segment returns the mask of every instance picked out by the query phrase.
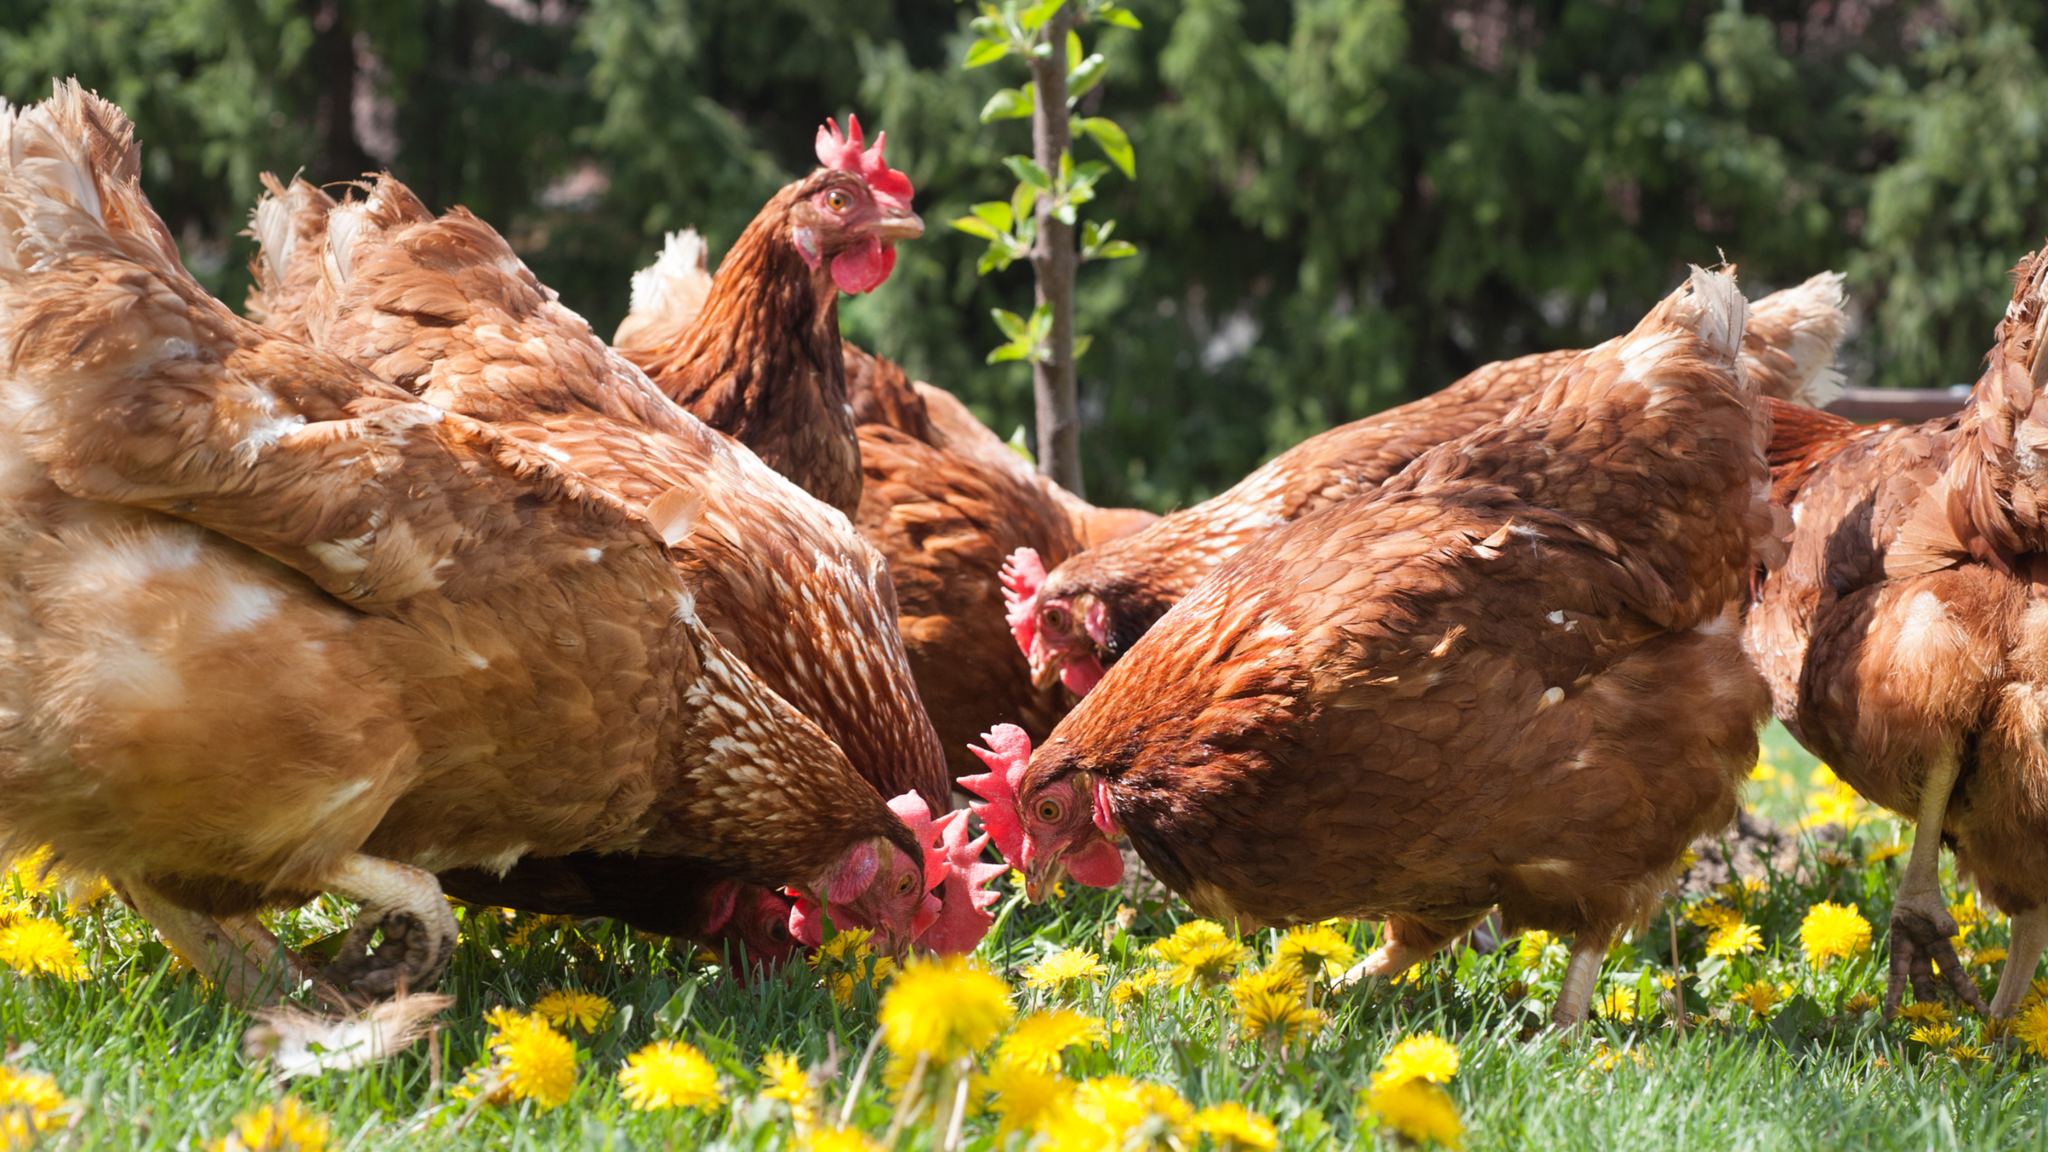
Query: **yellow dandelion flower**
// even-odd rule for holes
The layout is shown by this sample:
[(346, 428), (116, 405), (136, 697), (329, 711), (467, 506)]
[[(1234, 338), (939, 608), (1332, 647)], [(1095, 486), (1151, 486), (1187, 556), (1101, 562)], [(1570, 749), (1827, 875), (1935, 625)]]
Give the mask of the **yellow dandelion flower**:
[(1195, 1131), (1208, 1135), (1218, 1152), (1270, 1152), (1277, 1148), (1277, 1133), (1273, 1124), (1264, 1117), (1247, 1109), (1241, 1104), (1233, 1102), (1208, 1107), (1194, 1114), (1191, 1124)]
[(2037, 1004), (2012, 1019), (2011, 1034), (2029, 1048), (2036, 1056), (2048, 1057), (2048, 1004)]
[(52, 857), (51, 847), (45, 846), (30, 855), (16, 860), (3, 877), (8, 884), (25, 897), (46, 896), (55, 889), (57, 881), (49, 867)]
[(1790, 995), (1789, 985), (1777, 985), (1760, 979), (1732, 995), (1731, 1000), (1748, 1006), (1753, 1013), (1760, 1016), (1766, 1014)]
[(542, 1108), (555, 1108), (566, 1102), (573, 1092), (576, 1076), (577, 1053), (573, 1043), (537, 1015), (523, 1015), (503, 1008), (492, 1011), (487, 1018), (496, 1030), (489, 1044), (510, 1099), (534, 1099)]
[(1601, 1018), (1615, 1023), (1626, 1024), (1634, 1022), (1638, 1014), (1638, 994), (1633, 987), (1616, 987), (1595, 1001), (1596, 1012)]
[(1904, 842), (1895, 842), (1873, 848), (1866, 857), (1868, 863), (1878, 863), (1904, 854), (1908, 851), (1910, 846)]
[(1519, 966), (1525, 969), (1539, 966), (1545, 953), (1555, 941), (1553, 934), (1542, 930), (1528, 930), (1520, 936), (1517, 946), (1516, 961)]
[(1333, 979), (1343, 974), (1356, 960), (1356, 951), (1339, 931), (1325, 923), (1295, 927), (1286, 932), (1275, 947), (1272, 964), (1274, 968), (1291, 970), (1304, 980)]
[(1970, 964), (1977, 966), (1990, 966), (2002, 963), (2009, 957), (2006, 948), (1994, 946), (1976, 951), (1971, 955)]
[(1960, 1030), (1954, 1023), (1929, 1023), (1914, 1029), (1909, 1036), (1909, 1040), (1937, 1048), (1946, 1047), (1952, 1044), (1959, 1038)]
[(882, 1000), (878, 1015), (885, 1042), (896, 1055), (907, 1058), (923, 1052), (938, 1064), (984, 1047), (1008, 1024), (1014, 1012), (1005, 983), (994, 974), (958, 955), (914, 960), (906, 964)]
[(1874, 1010), (1879, 1006), (1877, 1000), (1873, 995), (1866, 993), (1857, 993), (1848, 997), (1842, 1004), (1843, 1013), (1854, 1015)]
[(589, 992), (556, 990), (546, 994), (532, 1006), (533, 1012), (557, 1027), (577, 1026), (588, 1032), (594, 1032), (612, 1013), (612, 1007), (605, 998)]
[(1923, 1002), (1906, 1005), (1897, 1012), (1899, 1017), (1911, 1023), (1944, 1023), (1951, 1019), (1951, 1011), (1944, 1005), (1937, 1002)]
[(1110, 998), (1113, 1008), (1121, 1009), (1135, 1004), (1142, 1005), (1152, 1001), (1161, 990), (1170, 987), (1169, 973), (1165, 969), (1153, 968), (1140, 971), (1120, 981), (1111, 989)]
[(1055, 953), (1039, 963), (1025, 968), (1022, 973), (1026, 987), (1056, 991), (1076, 981), (1093, 981), (1105, 975), (1108, 970), (1095, 953), (1077, 948), (1068, 948)]
[(1455, 1104), (1439, 1086), (1426, 1080), (1412, 1079), (1395, 1085), (1373, 1088), (1366, 1095), (1362, 1119), (1391, 1127), (1403, 1137), (1415, 1143), (1433, 1142), (1454, 1149), (1461, 1146), (1462, 1127)]
[(1305, 1039), (1320, 1029), (1324, 1021), (1323, 1013), (1306, 1005), (1299, 991), (1291, 988), (1278, 991), (1257, 992), (1237, 999), (1237, 1011), (1243, 1035), (1248, 1039), (1257, 1039), (1274, 1046), (1282, 1046)]
[(1840, 779), (1829, 766), (1822, 764), (1810, 776), (1815, 792), (1807, 797), (1810, 814), (1799, 822), (1802, 828), (1811, 828), (1831, 823), (1853, 826), (1866, 812), (1867, 806), (1855, 789)]
[(1589, 1058), (1588, 1067), (1593, 1071), (1601, 1073), (1610, 1073), (1625, 1061), (1637, 1068), (1649, 1068), (1650, 1060), (1644, 1052), (1635, 1048), (1627, 1048), (1618, 1051), (1610, 1049), (1603, 1041)]
[(800, 1060), (779, 1051), (771, 1051), (764, 1057), (759, 1069), (762, 1086), (761, 1094), (768, 1098), (782, 1101), (788, 1105), (799, 1128), (806, 1128), (814, 1121), (815, 1115), (813, 1100), (814, 1091), (809, 1075)]
[(26, 1148), (38, 1141), (41, 1134), (54, 1130), (58, 1126), (57, 1115), (68, 1102), (51, 1077), (42, 1073), (20, 1071), (0, 1064), (0, 1149)]
[(1760, 931), (1754, 926), (1739, 921), (1733, 924), (1716, 928), (1710, 936), (1707, 946), (1708, 955), (1716, 957), (1732, 957), (1757, 951), (1761, 945)]
[(872, 931), (864, 929), (848, 929), (839, 931), (808, 957), (808, 963), (813, 969), (854, 964), (872, 954)]
[(1052, 1119), (1070, 1107), (1076, 1085), (1053, 1072), (1008, 1061), (1000, 1061), (982, 1080), (982, 1085), (994, 1095), (989, 1105), (999, 1118), (999, 1135), (1015, 1132), (1032, 1133), (1047, 1129)]
[(712, 1107), (720, 1102), (717, 1072), (701, 1051), (688, 1044), (675, 1041), (657, 1041), (647, 1045), (628, 1057), (617, 1075), (627, 1100), (636, 1110), (682, 1107)]
[(328, 1145), (330, 1123), (327, 1117), (307, 1108), (295, 1097), (289, 1097), (253, 1112), (238, 1114), (234, 1120), (234, 1133), (211, 1144), (211, 1152), (324, 1152)]
[(1958, 1063), (1987, 1060), (1989, 1055), (1980, 1047), (1973, 1045), (1953, 1044), (1946, 1049), (1945, 1054)]
[(1761, 759), (1753, 768), (1749, 776), (1751, 780), (1763, 783), (1774, 782), (1779, 779), (1780, 774), (1777, 768)]
[[(1077, 1087), (1068, 1110), (1070, 1123), (1052, 1126), (1055, 1147), (1131, 1148), (1130, 1136), (1143, 1130), (1146, 1138), (1141, 1147), (1150, 1148), (1179, 1146), (1187, 1143), (1193, 1108), (1170, 1087), (1147, 1082), (1136, 1082), (1118, 1075), (1085, 1082)], [(1092, 1140), (1083, 1135), (1091, 1132), (1097, 1136)]]
[(1284, 967), (1277, 961), (1270, 967), (1240, 975), (1229, 983), (1228, 988), (1234, 999), (1241, 1003), (1252, 997), (1273, 994), (1282, 994), (1302, 998), (1306, 993), (1306, 989), (1297, 970), (1291, 966)]
[(1198, 920), (1182, 924), (1169, 939), (1153, 943), (1150, 950), (1157, 957), (1171, 966), (1171, 978), (1175, 984), (1183, 986), (1198, 982), (1211, 985), (1223, 982), (1248, 956), (1248, 951), (1242, 943), (1230, 936), (1222, 926), (1210, 921)]
[(1392, 1088), (1411, 1080), (1423, 1080), (1439, 1084), (1448, 1082), (1460, 1068), (1460, 1053), (1454, 1045), (1433, 1033), (1421, 1033), (1405, 1037), (1383, 1056), (1372, 1079), (1373, 1089)]
[(1811, 966), (1823, 969), (1832, 959), (1852, 957), (1867, 950), (1871, 942), (1871, 925), (1855, 907), (1822, 902), (1811, 906), (1803, 920), (1799, 931), (1802, 944)]
[(1069, 1047), (1103, 1043), (1107, 1039), (1102, 1019), (1065, 1009), (1030, 1014), (1019, 1020), (998, 1048), (998, 1062), (1039, 1071), (1050, 1071), (1057, 1068), (1062, 1054)]
[(813, 1133), (801, 1146), (808, 1152), (886, 1152), (886, 1147), (858, 1129), (837, 1127)]
[(1948, 910), (1958, 926), (1958, 935), (1965, 937), (1984, 926), (1988, 918), (1977, 902), (1976, 895), (1973, 891), (1965, 895), (1961, 902), (1949, 906)]
[(85, 970), (69, 937), (60, 923), (42, 918), (24, 918), (0, 930), (0, 963), (30, 975), (45, 973), (69, 980), (83, 979)]
[(1695, 906), (1687, 911), (1686, 918), (1691, 923), (1715, 931), (1719, 931), (1742, 924), (1742, 917), (1740, 913), (1727, 905), (1716, 902), (1708, 902)]

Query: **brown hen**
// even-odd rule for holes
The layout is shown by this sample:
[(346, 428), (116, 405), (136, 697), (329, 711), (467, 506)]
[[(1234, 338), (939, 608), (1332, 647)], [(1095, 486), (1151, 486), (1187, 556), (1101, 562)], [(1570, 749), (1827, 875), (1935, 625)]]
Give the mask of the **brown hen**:
[[(1010, 621), (1039, 681), (1058, 677), (1076, 694), (1084, 695), (1139, 637), (1215, 566), (1277, 526), (1378, 486), (1421, 453), (1498, 418), (1579, 354), (1561, 350), (1487, 365), (1430, 396), (1311, 437), (1262, 466), (1226, 492), (1106, 547), (1092, 548), (1050, 569), (1043, 558), (1019, 553), (1009, 566)], [(1818, 407), (1839, 392), (1839, 376), (1831, 369), (1835, 346), (1846, 330), (1839, 274), (1824, 273), (1755, 303), (1742, 354), (1762, 393)]]
[(1777, 716), (1798, 740), (1868, 799), (1916, 818), (1918, 831), (1891, 915), (1889, 1017), (1909, 983), (1923, 1001), (1938, 993), (1931, 961), (1962, 1000), (1982, 1009), (1981, 998), (1949, 941), (1957, 931), (1937, 882), (1940, 845), (1946, 840), (1989, 904), (2013, 916), (2010, 954), (1989, 1012), (2009, 1016), (2027, 992), (2048, 937), (2048, 756), (2040, 736), (2048, 724), (2048, 530), (2042, 523), (2041, 463), (2048, 439), (2043, 328), (2048, 325), (2048, 257), (2036, 252), (2018, 264), (2014, 297), (1969, 404), (1956, 415), (1909, 427), (1865, 428), (1815, 412), (1782, 417), (1773, 445), (1774, 499), (1789, 507), (1795, 525), (1788, 562), (1769, 573), (1748, 621), (1748, 638), (1770, 686)]
[(1064, 873), (1089, 884), (1113, 878), (1113, 839), (1127, 837), (1150, 868), (1201, 913), (1249, 928), (1346, 917), (1389, 919), (1388, 942), (1355, 973), (1389, 976), (1430, 955), (1497, 905), (1510, 932), (1531, 927), (1575, 934), (1555, 1019), (1582, 1021), (1611, 935), (1653, 909), (1691, 839), (1732, 819), (1739, 783), (1753, 763), (1768, 696), (1739, 644), (1739, 601), (1758, 551), (1773, 554), (1764, 451), (1770, 422), (1737, 364), (1746, 307), (1730, 276), (1698, 272), (1629, 334), (1577, 356), (1497, 422), (1429, 451), (1373, 493), (1328, 507), (1271, 533), (1224, 563), (1157, 623), (1032, 757), (1015, 733), (995, 733), (984, 818), (1037, 896)]
[(332, 890), (366, 905), (330, 974), (373, 993), (432, 981), (452, 954), (456, 927), (427, 869), (506, 865), (525, 854), (632, 850), (692, 857), (744, 880), (866, 902), (905, 939), (922, 893), (895, 893), (896, 861), (922, 862), (923, 846), (826, 737), (720, 645), (669, 554), (690, 528), (687, 500), (671, 499), (644, 516), (535, 446), (423, 402), (352, 365), (237, 318), (194, 283), (140, 189), (132, 129), (116, 108), (67, 84), (47, 103), (0, 120), (0, 317), (7, 334), (11, 508), (8, 694), (38, 724), (10, 729), (0, 755), (0, 854), (51, 845), (62, 868), (107, 874), (171, 941), (245, 1003), (275, 995), (283, 957), (249, 912)]
[[(665, 398), (535, 282), (495, 231), (459, 209), (437, 220), (401, 185), (387, 177), (376, 182), (365, 199), (335, 209), (322, 263), (331, 273), (311, 297), (306, 323), (319, 345), (413, 389), (426, 400), (542, 446), (628, 503), (647, 506), (690, 474), (703, 505), (688, 554), (678, 554), (708, 625), (766, 684), (826, 729), (865, 778), (889, 797), (912, 793), (942, 813), (949, 804), (948, 774), (897, 636), (882, 559), (841, 519)], [(624, 910), (660, 905), (651, 892), (681, 884), (695, 874), (643, 856), (640, 871), (610, 863), (530, 859), (489, 884), (468, 873), (444, 878), (457, 889), (502, 902), (517, 895), (525, 876), (536, 894), (511, 905), (552, 911), (564, 901), (548, 894), (582, 889), (581, 914), (600, 914), (610, 893)], [(958, 951), (979, 938), (951, 918), (928, 944)], [(617, 913), (649, 930), (673, 931), (680, 919)], [(867, 926), (860, 916), (833, 910), (842, 926)], [(761, 905), (750, 891), (737, 898), (742, 911)], [(581, 881), (560, 873), (588, 868)]]
[(911, 207), (911, 182), (883, 161), (884, 132), (865, 153), (858, 120), (850, 117), (848, 137), (821, 129), (816, 143), (821, 169), (781, 189), (751, 222), (722, 263), (717, 281), (697, 307), (676, 312), (677, 323), (630, 321), (621, 329), (620, 350), (648, 373), (665, 392), (706, 422), (750, 447), (771, 467), (851, 518), (858, 508), (862, 477), (840, 350), (837, 295), (873, 291), (894, 269), (894, 242), (922, 235), (922, 223)]

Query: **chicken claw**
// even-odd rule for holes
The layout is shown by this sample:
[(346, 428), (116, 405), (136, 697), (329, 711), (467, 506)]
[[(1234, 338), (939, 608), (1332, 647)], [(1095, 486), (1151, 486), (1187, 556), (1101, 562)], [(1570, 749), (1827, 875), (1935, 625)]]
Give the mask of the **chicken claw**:
[(1932, 1002), (1939, 998), (1939, 988), (1932, 967), (1937, 963), (1944, 978), (1960, 1000), (1979, 1013), (1987, 1016), (1991, 1014), (1955, 949), (1951, 939), (1958, 927), (1935, 891), (1932, 899), (1900, 897), (1894, 904), (1890, 925), (1890, 976), (1883, 1017), (1889, 1022), (1899, 1009), (1905, 987), (1910, 982), (1916, 1001)]
[[(459, 930), (437, 881), (431, 874), (403, 864), (357, 854), (325, 882), (327, 891), (362, 902), (361, 912), (343, 940), (337, 956), (323, 974), (326, 979), (374, 996), (430, 986), (443, 973), (453, 955)], [(381, 930), (383, 942), (372, 950), (370, 937)]]

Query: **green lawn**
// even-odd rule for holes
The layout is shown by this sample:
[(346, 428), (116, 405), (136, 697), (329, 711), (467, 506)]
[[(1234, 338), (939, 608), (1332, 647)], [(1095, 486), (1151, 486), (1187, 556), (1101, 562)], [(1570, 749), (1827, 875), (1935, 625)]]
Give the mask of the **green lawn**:
[[(1394, 1147), (1394, 1137), (1357, 1120), (1358, 1098), (1381, 1057), (1402, 1036), (1431, 1030), (1457, 1044), (1463, 1065), (1447, 1085), (1472, 1148), (2048, 1148), (2048, 1100), (2040, 1058), (2011, 1041), (1980, 1043), (1979, 1022), (1964, 1015), (1952, 1045), (1979, 1047), (1976, 1056), (1909, 1040), (1910, 1023), (1882, 1024), (1874, 1011), (1844, 1010), (1851, 995), (1880, 996), (1884, 915), (1904, 857), (1870, 858), (1898, 835), (1893, 821), (1864, 808), (1845, 839), (1806, 844), (1799, 869), (1728, 900), (1762, 936), (1758, 953), (1719, 960), (1705, 957), (1708, 930), (1677, 915), (1688, 1011), (1703, 1018), (1681, 1034), (1667, 1025), (1672, 915), (1614, 947), (1601, 993), (1609, 1017), (1565, 1037), (1543, 1026), (1565, 959), (1560, 942), (1515, 941), (1487, 956), (1463, 948), (1428, 965), (1415, 980), (1318, 998), (1329, 1019), (1312, 1041), (1278, 1052), (1239, 1037), (1230, 994), (1221, 989), (1175, 991), (1119, 1011), (1110, 996), (1116, 980), (1157, 964), (1146, 948), (1187, 917), (1177, 906), (1070, 887), (1063, 900), (1033, 909), (1007, 891), (1000, 924), (980, 955), (1010, 981), (1019, 1015), (1055, 1004), (1049, 992), (1024, 989), (1020, 969), (1066, 947), (1096, 951), (1110, 974), (1075, 986), (1066, 1003), (1111, 1022), (1107, 1044), (1069, 1051), (1064, 1073), (1075, 1080), (1123, 1075), (1168, 1085), (1194, 1109), (1235, 1100), (1272, 1119), (1286, 1148)], [(298, 1080), (290, 1091), (330, 1120), (330, 1148), (535, 1148), (797, 1147), (786, 1105), (758, 1096), (760, 1058), (776, 1048), (826, 1066), (822, 1103), (833, 1120), (874, 1029), (878, 993), (862, 983), (841, 1006), (803, 970), (742, 988), (699, 961), (605, 923), (557, 924), (464, 909), (463, 945), (443, 989), (458, 998), (438, 1033), (439, 1075), (425, 1043), (377, 1067)], [(235, 1116), (278, 1099), (283, 1090), (237, 1054), (249, 1019), (223, 1007), (135, 920), (109, 901), (79, 912), (56, 895), (26, 896), (16, 879), (8, 891), (16, 906), (65, 923), (91, 973), (81, 982), (0, 972), (0, 1064), (52, 1076), (67, 1101), (39, 1137), (47, 1148), (205, 1148), (229, 1133)], [(453, 1091), (486, 1054), (489, 1008), (529, 1006), (551, 988), (598, 992), (615, 1010), (593, 1036), (575, 1029), (577, 1082), (566, 1104), (474, 1105)], [(615, 1079), (625, 1056), (662, 1037), (688, 1040), (719, 1066), (724, 1105), (710, 1111), (635, 1112)], [(1753, 798), (1759, 810), (1784, 822), (1827, 807), (1810, 760), (1774, 729)], [(1870, 950), (1816, 972), (1800, 952), (1799, 924), (1818, 900), (1857, 905), (1877, 930)], [(891, 1127), (893, 1106), (876, 1063), (849, 1118), (879, 1141)], [(346, 908), (326, 900), (278, 920), (280, 933), (303, 944), (345, 924)], [(1000, 1148), (994, 1114), (975, 1110), (965, 1122), (963, 1148)], [(896, 1148), (933, 1148), (940, 1137), (929, 1114), (902, 1125)], [(1729, 996), (1760, 981), (1787, 994), (1760, 1014)], [(1967, 941), (1980, 955), (2005, 943), (2005, 924), (1993, 915)], [(1158, 1120), (1132, 1139), (1177, 1137), (1191, 1150), (1207, 1140)], [(1995, 961), (1974, 969), (1988, 996), (1999, 970)], [(1372, 925), (1355, 926), (1350, 939), (1361, 951), (1371, 945)], [(1261, 934), (1255, 952), (1266, 957), (1277, 934)], [(1612, 1010), (1638, 1008), (1634, 1023)]]

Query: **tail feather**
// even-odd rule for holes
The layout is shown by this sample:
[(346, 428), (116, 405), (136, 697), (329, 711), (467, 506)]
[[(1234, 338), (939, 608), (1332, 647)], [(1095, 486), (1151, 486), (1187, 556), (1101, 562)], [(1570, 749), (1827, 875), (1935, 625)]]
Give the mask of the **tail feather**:
[(1812, 408), (1824, 407), (1842, 394), (1843, 377), (1834, 366), (1836, 350), (1849, 329), (1849, 318), (1844, 308), (1843, 274), (1825, 271), (1797, 286), (1774, 293), (1753, 303), (1744, 351), (1745, 362), (1764, 394)]
[(654, 349), (670, 341), (694, 322), (714, 281), (707, 267), (708, 252), (704, 239), (692, 228), (667, 234), (663, 252), (654, 264), (633, 274), (631, 286), (631, 308), (612, 339), (616, 347), (628, 349)]
[(245, 315), (269, 328), (301, 340), (308, 340), (306, 312), (308, 300), (321, 280), (324, 269), (322, 243), (329, 215), (338, 203), (322, 190), (295, 176), (288, 186), (267, 171), (260, 176), (267, 190), (255, 206), (247, 232), (259, 245), (258, 256), (250, 264), (254, 279), (245, 303)]
[(0, 170), (11, 188), (0, 209), (0, 271), (18, 275), (48, 261), (64, 259), (81, 249), (121, 250), (147, 262), (153, 270), (189, 282), (170, 233), (144, 199), (139, 190), (139, 152), (130, 123), (117, 107), (72, 81), (56, 82), (52, 99), (25, 109), (0, 103)]

